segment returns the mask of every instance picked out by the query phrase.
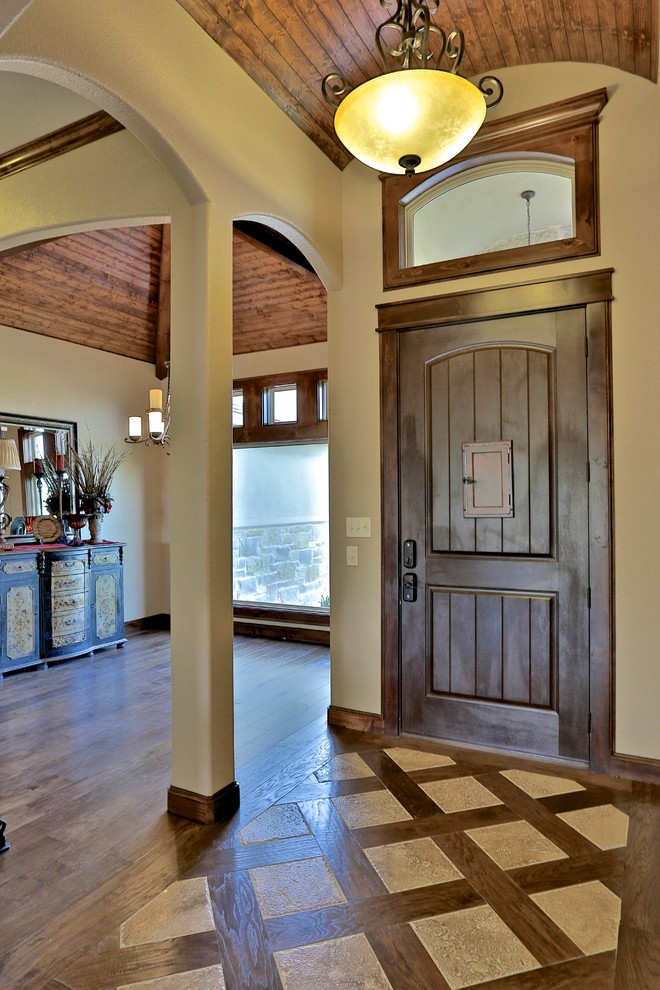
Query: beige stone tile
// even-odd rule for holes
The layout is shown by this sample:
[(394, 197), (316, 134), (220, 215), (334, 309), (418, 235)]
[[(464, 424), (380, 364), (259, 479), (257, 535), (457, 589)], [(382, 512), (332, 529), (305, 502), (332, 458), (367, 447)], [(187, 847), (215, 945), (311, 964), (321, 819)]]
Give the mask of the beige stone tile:
[(627, 845), (628, 816), (619, 809), (611, 805), (600, 806), (561, 813), (557, 816), (587, 838), (601, 849), (610, 849)]
[(513, 769), (515, 770), (502, 771), (502, 775), (506, 777), (529, 795), (537, 798), (583, 790), (585, 789), (582, 785), (573, 780), (561, 777)]
[(309, 859), (252, 868), (249, 872), (264, 919), (345, 902), (345, 897), (326, 861), (322, 856)]
[(621, 904), (619, 898), (598, 880), (574, 886), (542, 892), (531, 896), (534, 901), (571, 939), (586, 955), (616, 949), (617, 943)]
[(470, 830), (466, 833), (499, 866), (505, 870), (565, 858), (566, 854), (526, 821), (507, 823)]
[(120, 930), (120, 947), (146, 944), (196, 933), (215, 930), (213, 915), (206, 876), (184, 880), (176, 881), (122, 924)]
[(265, 842), (271, 840), (288, 838), (310, 834), (310, 829), (300, 810), (296, 804), (274, 805), (238, 831), (242, 845)]
[(218, 965), (162, 977), (136, 983), (118, 986), (117, 990), (169, 990), (225, 990), (226, 986), (222, 966)]
[(284, 990), (359, 990), (393, 990), (373, 950), (364, 934), (357, 934), (311, 945), (307, 945), (274, 953)]
[(342, 796), (332, 798), (333, 803), (349, 828), (358, 828), (391, 823), (396, 821), (409, 820), (411, 816), (394, 796), (387, 790)]
[(539, 968), (538, 962), (500, 918), (489, 906), (485, 905), (410, 923), (452, 990), (462, 988)]
[(347, 753), (338, 755), (314, 773), (320, 782), (356, 779), (375, 776), (373, 772), (358, 753)]
[(462, 875), (445, 855), (429, 837), (365, 849), (365, 853), (389, 891), (394, 892), (462, 879)]
[(437, 803), (442, 810), (448, 813), (502, 804), (503, 802), (493, 794), (473, 777), (465, 777), (420, 784), (421, 788)]
[(422, 769), (449, 766), (456, 763), (448, 756), (398, 747), (385, 749), (386, 753), (397, 763), (399, 767), (405, 771), (412, 771)]

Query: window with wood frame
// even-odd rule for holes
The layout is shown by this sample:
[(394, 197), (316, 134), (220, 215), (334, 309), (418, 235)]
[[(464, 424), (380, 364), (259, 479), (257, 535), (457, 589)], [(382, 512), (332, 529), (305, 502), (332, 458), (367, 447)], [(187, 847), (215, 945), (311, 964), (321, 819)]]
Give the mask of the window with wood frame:
[(386, 289), (599, 254), (598, 168), (597, 123), (608, 97), (604, 89), (485, 124), (462, 154), (442, 168), (410, 177), (395, 175), (382, 176), (384, 285)]

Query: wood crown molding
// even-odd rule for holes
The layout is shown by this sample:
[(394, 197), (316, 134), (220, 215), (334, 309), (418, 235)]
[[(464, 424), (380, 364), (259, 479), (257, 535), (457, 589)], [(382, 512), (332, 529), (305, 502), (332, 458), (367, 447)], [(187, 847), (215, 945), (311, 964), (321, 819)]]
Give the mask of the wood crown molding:
[(485, 123), (466, 149), (453, 160), (457, 161), (472, 157), (483, 145), (487, 145), (489, 151), (496, 149), (501, 141), (507, 143), (513, 138), (522, 138), (531, 133), (535, 135), (540, 133), (546, 138), (567, 130), (572, 131), (579, 126), (597, 123), (600, 115), (608, 100), (607, 88), (603, 88), (538, 108), (532, 109)]
[(378, 333), (393, 330), (405, 331), (433, 325), (466, 322), (522, 311), (535, 312), (559, 308), (567, 308), (612, 299), (611, 280), (613, 269), (602, 269), (592, 272), (494, 287), (490, 289), (476, 289), (378, 305)]
[(0, 180), (34, 166), (38, 165), (124, 129), (123, 125), (104, 110), (97, 112), (13, 149), (0, 156)]
[(203, 795), (170, 785), (168, 790), (167, 809), (170, 814), (174, 814), (202, 824), (212, 824), (230, 818), (238, 810), (240, 803), (240, 791), (238, 783), (234, 781), (211, 796)]

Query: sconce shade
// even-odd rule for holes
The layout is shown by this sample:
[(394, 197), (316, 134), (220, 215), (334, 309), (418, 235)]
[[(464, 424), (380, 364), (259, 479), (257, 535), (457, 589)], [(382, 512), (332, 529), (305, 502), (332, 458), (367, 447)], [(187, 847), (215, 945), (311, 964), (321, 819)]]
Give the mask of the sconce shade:
[(335, 116), (335, 129), (340, 140), (353, 155), (369, 166), (382, 172), (401, 173), (406, 158), (419, 157), (419, 171), (429, 171), (456, 156), (470, 141), (481, 127), (486, 115), (486, 101), (481, 91), (466, 78), (442, 70), (416, 68), (407, 70), (395, 70), (369, 80), (347, 94), (337, 108)]
[(20, 470), (21, 466), (16, 442), (12, 439), (0, 439), (0, 471), (5, 470)]
[(164, 431), (164, 421), (162, 411), (159, 409), (151, 409), (147, 411), (148, 423), (148, 428), (149, 434), (153, 437), (161, 435)]
[(140, 439), (142, 432), (142, 420), (140, 416), (129, 416), (128, 421), (128, 432), (129, 438), (136, 439)]

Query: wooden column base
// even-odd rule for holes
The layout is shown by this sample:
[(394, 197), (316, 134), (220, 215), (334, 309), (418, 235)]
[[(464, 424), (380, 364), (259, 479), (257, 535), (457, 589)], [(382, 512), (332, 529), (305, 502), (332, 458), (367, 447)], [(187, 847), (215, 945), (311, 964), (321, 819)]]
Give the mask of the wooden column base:
[(211, 796), (207, 796), (176, 787), (172, 784), (168, 790), (167, 812), (204, 824), (212, 824), (231, 817), (238, 810), (240, 803), (240, 791), (238, 783), (234, 781)]
[(382, 716), (374, 713), (362, 712), (331, 705), (328, 709), (328, 724), (333, 726), (365, 732), (384, 733), (384, 720)]

